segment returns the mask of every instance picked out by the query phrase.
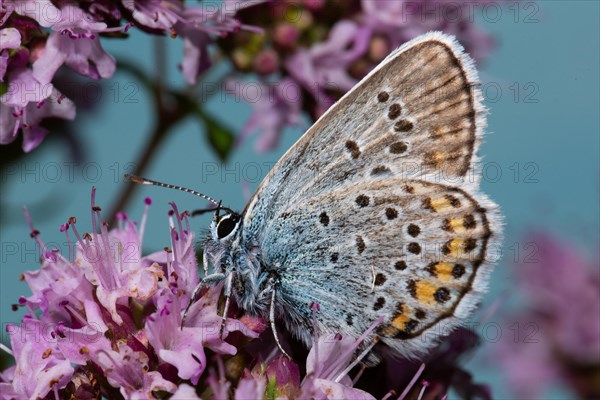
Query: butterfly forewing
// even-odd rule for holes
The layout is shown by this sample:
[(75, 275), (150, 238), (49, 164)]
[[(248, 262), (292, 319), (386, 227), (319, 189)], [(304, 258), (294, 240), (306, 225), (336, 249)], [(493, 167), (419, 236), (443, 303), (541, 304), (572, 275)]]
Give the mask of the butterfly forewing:
[(308, 341), (310, 326), (308, 305), (315, 301), (321, 305), (320, 322), (323, 328), (358, 336), (380, 315), (386, 316), (378, 331), (388, 343), (407, 356), (428, 348), (434, 339), (424, 336), (445, 321), (450, 325), (467, 316), (485, 283), (489, 266), (488, 245), (499, 234), (496, 206), (477, 192), (477, 180), (465, 179), (475, 161), (475, 153), (485, 122), (475, 74), (470, 60), (454, 40), (442, 34), (428, 34), (400, 48), (329, 110), (285, 155), (266, 178), (245, 211), (244, 234), (247, 239), (257, 241), (262, 249), (265, 264), (278, 270), (282, 307), (280, 316), (296, 334)]

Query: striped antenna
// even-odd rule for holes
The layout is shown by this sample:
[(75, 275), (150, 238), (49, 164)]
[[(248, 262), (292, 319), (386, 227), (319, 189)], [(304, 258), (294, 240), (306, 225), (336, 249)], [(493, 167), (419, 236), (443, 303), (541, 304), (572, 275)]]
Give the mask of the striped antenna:
[(161, 187), (183, 191), (197, 196), (209, 201), (217, 207), (217, 209), (223, 209), (229, 212), (234, 213), (234, 211), (226, 207), (221, 206), (221, 203), (210, 197), (197, 191), (176, 185), (168, 184), (129, 174), (124, 174), (124, 180), (139, 184), (159, 186)]

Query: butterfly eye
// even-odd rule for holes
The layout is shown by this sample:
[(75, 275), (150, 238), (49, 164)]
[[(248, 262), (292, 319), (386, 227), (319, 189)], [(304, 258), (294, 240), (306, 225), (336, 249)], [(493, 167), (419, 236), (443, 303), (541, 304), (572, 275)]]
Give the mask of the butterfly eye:
[(226, 237), (234, 231), (240, 219), (238, 215), (226, 215), (218, 222), (217, 227), (217, 238), (221, 239)]

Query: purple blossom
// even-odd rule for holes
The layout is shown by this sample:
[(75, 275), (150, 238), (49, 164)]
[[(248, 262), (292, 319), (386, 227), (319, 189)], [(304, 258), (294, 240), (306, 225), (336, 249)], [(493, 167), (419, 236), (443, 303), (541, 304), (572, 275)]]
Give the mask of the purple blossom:
[(4, 82), (4, 76), (7, 70), (9, 54), (8, 49), (15, 49), (19, 47), (21, 43), (21, 36), (18, 30), (14, 28), (8, 27), (10, 28), (0, 29), (0, 82)]
[(317, 102), (317, 115), (321, 114), (333, 103), (333, 99), (327, 94), (326, 90), (331, 89), (344, 92), (352, 88), (356, 82), (349, 74), (347, 70), (350, 64), (365, 53), (368, 47), (370, 35), (370, 30), (351, 21), (343, 20), (336, 23), (331, 30), (326, 41), (316, 44), (308, 49), (300, 48), (285, 61), (285, 67), (292, 77), (303, 85), (306, 90), (313, 95)]
[(49, 131), (39, 125), (44, 118), (53, 117), (72, 120), (75, 116), (75, 107), (73, 103), (59, 92), (50, 84), (43, 85), (34, 78), (31, 70), (27, 69), (12, 70), (8, 75), (9, 86), (7, 92), (0, 97), (0, 144), (6, 144), (15, 140), (20, 128), (23, 133), (23, 151), (29, 152), (39, 145)]
[(51, 0), (3, 0), (0, 6), (0, 11), (5, 9), (5, 14), (2, 20), (0, 20), (0, 26), (10, 17), (13, 12), (33, 19), (43, 27), (48, 28), (52, 26), (59, 18), (61, 11), (53, 4)]
[(126, 220), (113, 232), (109, 232), (101, 216), (100, 209), (95, 203), (95, 189), (92, 189), (92, 219), (93, 233), (83, 237), (79, 235), (73, 220), (68, 221), (77, 237), (77, 251), (76, 262), (84, 272), (88, 281), (96, 286), (96, 295), (100, 303), (110, 312), (113, 320), (120, 325), (123, 321), (117, 310), (117, 303), (123, 298), (129, 297), (142, 301), (146, 301), (152, 297), (158, 289), (158, 280), (163, 278), (164, 271), (158, 264), (146, 265), (142, 262), (141, 251), (141, 235), (132, 221)]
[(11, 393), (18, 398), (31, 398), (35, 399), (45, 397), (50, 391), (62, 389), (68, 384), (74, 371), (69, 360), (58, 350), (55, 338), (41, 321), (30, 318), (24, 318), (20, 326), (8, 325), (7, 330), (11, 339), (11, 346), (16, 365), (12, 379), (12, 387), (6, 383), (2, 384), (3, 389), (6, 389), (6, 398), (10, 398)]
[(176, 33), (184, 39), (184, 53), (183, 60), (179, 67), (186, 82), (191, 85), (195, 84), (199, 75), (210, 67), (211, 64), (208, 51), (208, 46), (212, 41), (207, 33), (187, 24), (180, 23), (175, 26)]
[(121, 0), (124, 7), (130, 11), (135, 21), (140, 24), (149, 28), (167, 31), (171, 31), (176, 23), (180, 20), (183, 9), (183, 5), (181, 0)]
[(195, 388), (190, 385), (185, 383), (178, 386), (177, 390), (173, 393), (172, 400), (202, 400), (197, 396)]
[(241, 29), (256, 31), (260, 31), (260, 29), (243, 24), (234, 17), (238, 10), (258, 4), (263, 1), (229, 0), (224, 0), (218, 8), (207, 6), (195, 8), (187, 7), (183, 12), (180, 20), (174, 28), (176, 33), (184, 38), (184, 57), (180, 68), (187, 83), (191, 85), (195, 84), (199, 75), (210, 67), (211, 63), (209, 57), (208, 46), (212, 41), (209, 34), (222, 37), (232, 32), (236, 32)]
[(190, 308), (190, 312), (183, 327), (181, 312), (187, 304), (182, 302), (178, 292), (165, 288), (156, 298), (157, 311), (148, 317), (146, 325), (148, 340), (157, 353), (159, 359), (176, 367), (180, 378), (190, 380), (193, 384), (197, 383), (206, 366), (205, 347), (219, 353), (232, 355), (236, 353), (236, 348), (222, 340), (232, 331), (240, 331), (247, 336), (256, 338), (257, 334), (235, 319), (228, 318), (221, 333), (222, 317), (216, 313), (217, 306), (222, 286), (210, 288), (205, 295)]
[(356, 360), (356, 353), (364, 341), (383, 319), (381, 316), (360, 338), (354, 339), (348, 336), (344, 337), (339, 334), (333, 335), (324, 335), (313, 341), (313, 345), (307, 357), (306, 366), (307, 374), (301, 385), (302, 391), (302, 398), (336, 399), (340, 398), (353, 399), (375, 399), (369, 393), (353, 387), (353, 381), (348, 375), (352, 367), (356, 366), (376, 342), (368, 346)]
[(91, 17), (78, 7), (67, 5), (61, 9), (59, 20), (51, 26), (53, 30), (40, 57), (32, 64), (34, 77), (41, 83), (45, 84), (50, 83), (59, 67), (65, 64), (82, 75), (95, 79), (108, 78), (112, 76), (116, 68), (116, 63), (114, 58), (103, 50), (97, 33), (107, 31), (107, 24), (94, 21)]
[(232, 32), (236, 32), (242, 29), (257, 31), (257, 28), (245, 25), (235, 18), (236, 11), (262, 2), (256, 1), (224, 0), (221, 5), (211, 4), (202, 4), (198, 7), (184, 6), (183, 2), (176, 0), (123, 0), (123, 5), (131, 12), (134, 19), (137, 23), (147, 28), (162, 31), (172, 36), (181, 36), (184, 40), (184, 56), (180, 68), (187, 83), (191, 85), (195, 84), (199, 75), (211, 66), (208, 47), (213, 41), (210, 36), (222, 37)]
[(518, 329), (517, 339), (512, 335), (500, 343), (495, 353), (505, 371), (509, 382), (517, 395), (529, 397), (538, 397), (546, 386), (558, 380), (569, 383), (585, 398), (597, 397), (600, 393), (595, 385), (578, 376), (577, 367), (597, 366), (600, 359), (600, 282), (597, 264), (591, 265), (584, 260), (577, 250), (546, 234), (534, 233), (525, 239), (536, 251), (532, 259), (515, 266), (519, 287), (529, 301), (529, 307), (506, 320)]
[[(284, 128), (289, 125), (298, 124), (301, 119), (302, 96), (297, 84), (289, 78), (285, 78), (273, 84), (263, 83), (247, 87), (243, 82), (235, 81), (228, 82), (228, 92), (233, 93), (252, 105), (254, 109), (251, 117), (247, 120), (237, 141), (238, 145), (250, 135), (255, 132), (261, 132), (255, 144), (256, 151), (263, 152), (274, 149), (277, 145)], [(256, 94), (252, 89), (257, 88)]]
[(262, 378), (263, 379), (247, 378), (241, 378), (238, 385), (236, 389), (234, 399), (237, 400), (260, 399), (264, 396), (265, 389), (267, 384), (266, 379)]
[[(72, 390), (94, 391), (85, 380), (85, 370), (93, 364), (95, 374), (102, 373), (108, 385), (128, 399), (150, 399), (158, 391), (174, 393), (177, 387), (169, 371), (174, 370), (179, 378), (196, 385), (207, 366), (205, 349), (218, 354), (235, 355), (238, 349), (224, 340), (233, 332), (239, 332), (244, 336), (255, 339), (258, 335), (242, 322), (232, 318), (223, 319), (217, 311), (222, 286), (210, 288), (191, 306), (187, 320), (182, 325), (182, 314), (188, 303), (191, 292), (198, 283), (194, 238), (186, 213), (180, 214), (174, 203), (170, 230), (171, 248), (145, 257), (140, 254), (149, 202), (148, 201), (140, 226), (119, 212), (117, 228), (109, 230), (95, 201), (95, 190), (91, 190), (92, 233), (79, 234), (75, 217), (59, 228), (66, 234), (70, 257), (66, 258), (56, 249), (47, 248), (26, 212), (26, 218), (43, 257), (41, 269), (23, 274), (33, 294), (18, 301), (29, 310), (20, 326), (9, 326), (12, 350), (6, 350), (15, 357), (16, 367), (2, 373), (0, 387), (8, 396), (42, 398), (52, 391), (57, 399)], [(137, 322), (134, 315), (136, 306), (145, 314)], [(43, 336), (33, 341), (26, 338), (32, 333)], [(70, 242), (73, 234), (77, 243)]]
[(589, 265), (576, 250), (545, 234), (537, 233), (527, 238), (527, 243), (534, 243), (539, 250), (539, 258), (532, 263), (523, 263), (518, 267), (519, 281), (536, 310), (553, 327), (549, 331), (560, 348), (571, 357), (581, 361), (597, 361), (600, 357), (600, 285), (597, 265)]
[(111, 386), (120, 388), (120, 392), (125, 398), (135, 400), (142, 400), (155, 398), (152, 391), (160, 391), (173, 392), (177, 389), (175, 384), (163, 378), (159, 371), (148, 371), (149, 367), (149, 359), (147, 353), (140, 351), (135, 351), (123, 343), (118, 343), (118, 351), (110, 350), (106, 350), (98, 353), (97, 363), (107, 374), (108, 381)]
[(375, 34), (382, 35), (388, 39), (391, 45), (392, 49), (417, 36), (430, 31), (441, 31), (455, 35), (471, 55), (477, 60), (483, 60), (493, 47), (494, 42), (491, 36), (481, 30), (471, 21), (474, 5), (484, 5), (485, 1), (477, 3), (448, 2), (440, 0), (395, 1), (379, 0), (361, 0), (361, 6), (364, 13), (359, 20)]

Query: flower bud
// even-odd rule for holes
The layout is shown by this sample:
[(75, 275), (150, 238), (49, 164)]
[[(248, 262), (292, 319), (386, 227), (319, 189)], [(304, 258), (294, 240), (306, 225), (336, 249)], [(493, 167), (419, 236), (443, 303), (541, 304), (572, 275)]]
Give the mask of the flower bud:
[(278, 70), (280, 64), (278, 54), (272, 49), (262, 49), (257, 55), (254, 59), (253, 65), (254, 69), (258, 74), (263, 75), (268, 75)]
[(300, 36), (300, 32), (298, 28), (293, 25), (286, 23), (280, 23), (275, 27), (273, 39), (276, 44), (284, 48), (289, 49), (294, 48)]

